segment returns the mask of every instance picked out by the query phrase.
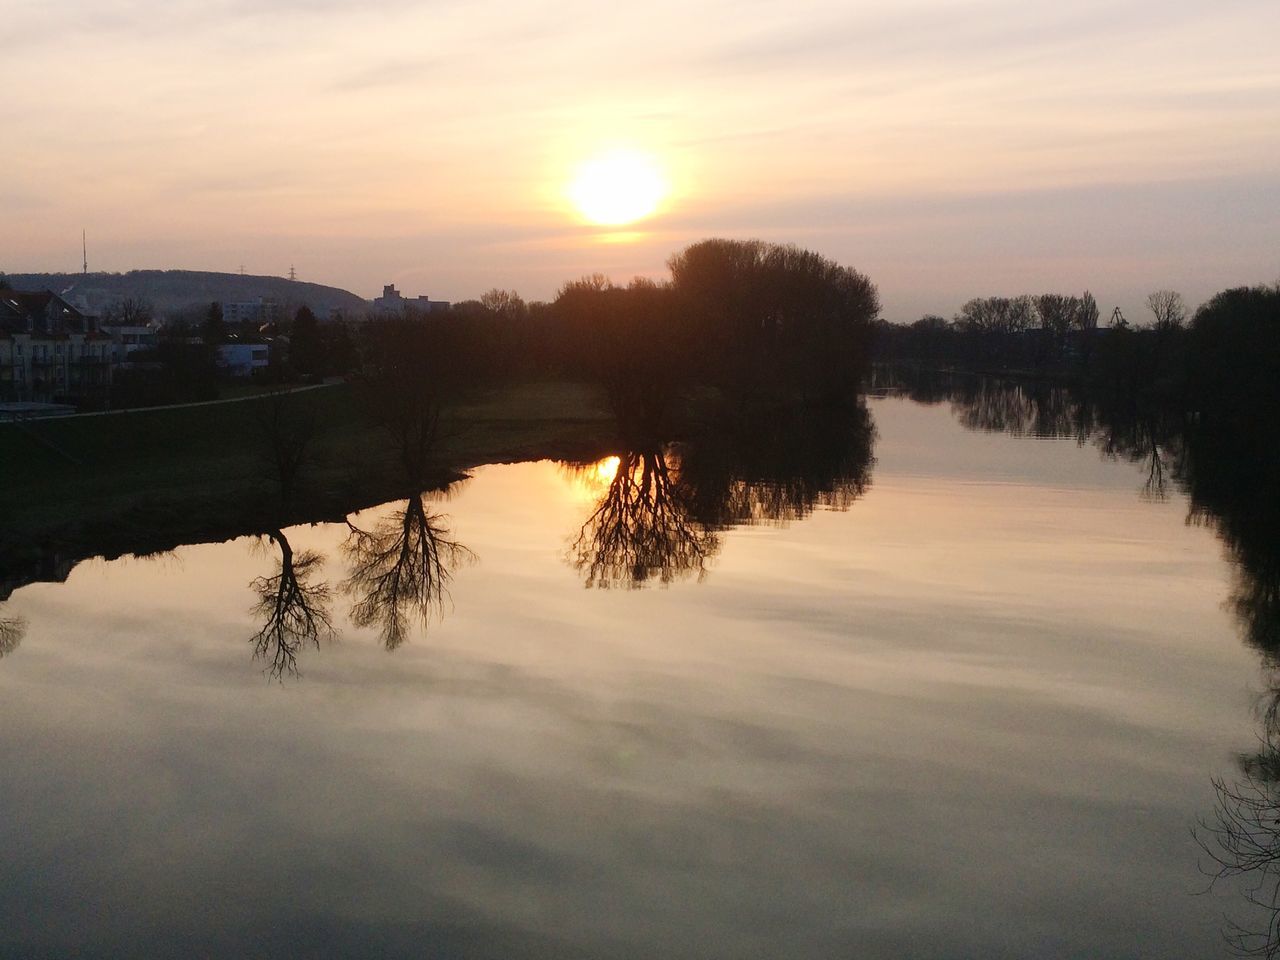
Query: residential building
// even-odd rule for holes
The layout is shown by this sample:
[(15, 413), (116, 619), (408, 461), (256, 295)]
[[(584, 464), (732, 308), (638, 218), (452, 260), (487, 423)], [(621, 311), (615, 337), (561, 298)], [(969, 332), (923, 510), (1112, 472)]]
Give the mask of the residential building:
[(254, 301), (222, 303), (222, 320), (229, 326), (248, 324), (258, 327), (278, 323), (282, 317), (282, 310), (280, 304), (272, 298), (259, 297)]
[(432, 301), (425, 295), (420, 295), (415, 298), (405, 298), (393, 284), (386, 284), (382, 296), (373, 300), (373, 308), (376, 313), (399, 315), (407, 313), (417, 313), (424, 314), (447, 311), (451, 303), (444, 301)]
[(152, 325), (128, 325), (99, 323), (99, 330), (110, 337), (112, 345), (112, 360), (117, 365), (127, 364), (131, 362), (131, 355), (143, 351), (155, 351), (158, 341), (158, 329)]
[(95, 319), (83, 313), (51, 291), (27, 292), (0, 290), (0, 398), (18, 401), (50, 402), (58, 398), (88, 398), (105, 394), (110, 386), (112, 370), (112, 344), (109, 336), (97, 330)]
[(269, 362), (270, 345), (266, 343), (251, 343), (236, 342), (218, 345), (217, 350), (216, 363), (222, 372), (234, 377), (246, 377), (259, 370), (265, 370)]

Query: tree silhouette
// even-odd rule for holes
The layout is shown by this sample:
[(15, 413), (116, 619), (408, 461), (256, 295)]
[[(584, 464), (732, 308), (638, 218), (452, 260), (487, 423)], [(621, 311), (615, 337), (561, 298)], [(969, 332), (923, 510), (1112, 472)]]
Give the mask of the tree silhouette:
[(27, 628), (27, 621), (20, 617), (0, 617), (0, 659), (12, 653), (19, 647)]
[[(630, 450), (619, 455), (604, 492), (572, 541), (566, 558), (590, 587), (638, 587), (655, 582), (665, 585), (690, 576), (701, 580), (722, 543), (720, 532), (737, 525), (760, 523), (783, 524), (806, 517), (817, 507), (846, 510), (869, 486), (875, 431), (864, 403), (838, 408), (769, 408), (720, 420), (689, 442)], [(588, 476), (600, 466), (594, 464), (573, 468)]]
[(348, 521), (349, 535), (342, 548), (351, 566), (342, 590), (356, 599), (351, 610), (351, 621), (358, 627), (378, 626), (383, 645), (393, 651), (405, 642), (415, 618), (426, 628), (434, 616), (442, 616), (453, 571), (459, 564), (473, 560), (475, 555), (459, 542), (450, 539), (444, 516), (427, 511), (423, 496), (414, 494), (397, 514), (383, 518), (370, 530), (361, 529)]
[(277, 483), (281, 503), (289, 502), (294, 495), (309, 457), (312, 443), (317, 433), (318, 418), (313, 397), (306, 393), (297, 394), (284, 391), (276, 391), (254, 404), (255, 419), (260, 457), (268, 477)]
[(617, 466), (604, 493), (570, 545), (569, 562), (584, 576), (586, 587), (639, 587), (655, 579), (665, 586), (684, 576), (702, 577), (709, 560), (721, 546), (717, 535), (692, 515), (691, 489), (681, 482), (678, 458), (657, 448), (641, 452), (627, 452), (619, 456)]
[(296, 658), (300, 649), (308, 645), (318, 648), (322, 639), (332, 639), (334, 632), (328, 609), (332, 593), (325, 582), (312, 582), (323, 566), (324, 558), (314, 551), (294, 552), (283, 531), (275, 530), (265, 534), (280, 550), (279, 569), (274, 575), (255, 578), (250, 585), (258, 599), (251, 612), (262, 619), (262, 625), (251, 639), (255, 658), (265, 661), (268, 674), (279, 681), (286, 674), (297, 676)]
[(856, 391), (869, 366), (872, 328), (880, 307), (877, 290), (866, 276), (807, 249), (759, 242), (716, 239), (699, 242), (674, 255), (668, 262), (680, 314), (693, 332), (700, 373), (738, 397), (786, 395), (828, 403)]
[(324, 365), (324, 344), (318, 321), (313, 311), (304, 304), (297, 310), (290, 329), (289, 344), (289, 361), (293, 369), (303, 374), (314, 375), (322, 373)]
[(1159, 290), (1148, 295), (1146, 302), (1148, 309), (1152, 312), (1156, 328), (1162, 330), (1182, 327), (1186, 321), (1187, 309), (1181, 295), (1175, 291), (1167, 290)]

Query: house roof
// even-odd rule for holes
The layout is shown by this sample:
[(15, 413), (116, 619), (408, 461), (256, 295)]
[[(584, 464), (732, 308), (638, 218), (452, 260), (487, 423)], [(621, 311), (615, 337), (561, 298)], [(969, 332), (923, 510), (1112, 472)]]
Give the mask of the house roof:
[(47, 329), (53, 321), (68, 322), (83, 327), (86, 319), (80, 311), (52, 291), (20, 291), (4, 289), (0, 291), (0, 329), (7, 328), (11, 330), (19, 326), (23, 328), (39, 326)]

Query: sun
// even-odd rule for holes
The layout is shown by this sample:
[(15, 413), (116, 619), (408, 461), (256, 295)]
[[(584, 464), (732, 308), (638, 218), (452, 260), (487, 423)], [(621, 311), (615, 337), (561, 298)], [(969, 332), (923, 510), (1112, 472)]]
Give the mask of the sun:
[(668, 186), (660, 168), (652, 157), (639, 151), (628, 149), (616, 149), (593, 156), (580, 166), (568, 188), (569, 199), (584, 219), (591, 223), (604, 226), (613, 226), (631, 223), (653, 214), (668, 193)]

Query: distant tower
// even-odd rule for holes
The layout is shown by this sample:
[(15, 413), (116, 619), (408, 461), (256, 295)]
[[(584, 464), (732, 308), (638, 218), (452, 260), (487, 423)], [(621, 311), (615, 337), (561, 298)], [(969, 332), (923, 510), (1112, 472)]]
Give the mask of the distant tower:
[(86, 276), (88, 272), (87, 257), (87, 232), (82, 228), (82, 236), (83, 272)]
[(243, 264), (239, 266), (239, 275), (244, 276), (245, 274), (245, 268)]
[(295, 269), (293, 265), (291, 265), (288, 279), (291, 281), (296, 281), (297, 278)]

